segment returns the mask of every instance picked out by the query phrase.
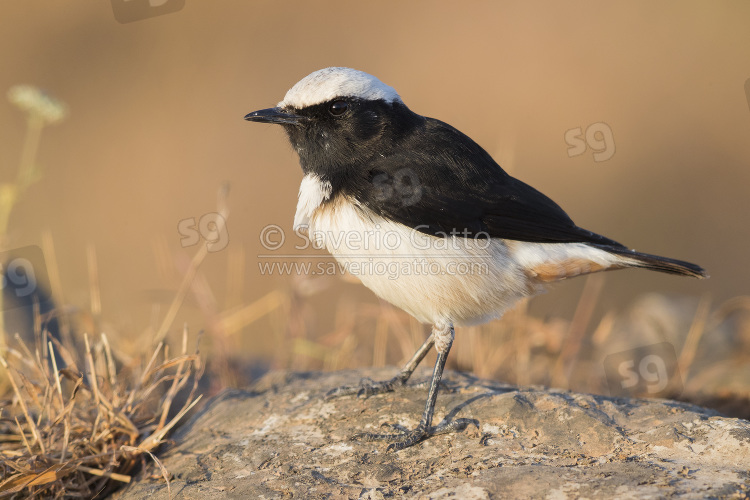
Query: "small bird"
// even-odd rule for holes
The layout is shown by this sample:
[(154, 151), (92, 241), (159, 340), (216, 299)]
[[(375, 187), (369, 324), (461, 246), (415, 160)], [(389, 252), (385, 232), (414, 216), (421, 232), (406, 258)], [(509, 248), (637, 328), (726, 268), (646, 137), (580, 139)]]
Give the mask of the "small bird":
[(695, 264), (634, 251), (617, 242), (577, 226), (557, 204), (537, 190), (507, 174), (482, 147), (452, 126), (411, 111), (394, 89), (367, 73), (344, 67), (330, 67), (313, 72), (294, 85), (276, 107), (248, 113), (244, 120), (282, 125), (299, 158), (303, 173), (294, 220), (294, 230), (307, 230), (310, 240), (327, 249), (347, 271), (357, 276), (373, 293), (433, 327), (429, 337), (394, 379), (330, 390), (328, 397), (355, 394), (366, 396), (391, 391), (404, 384), (434, 344), (437, 356), (424, 412), (415, 430), (385, 434), (361, 433), (354, 438), (392, 441), (389, 450), (402, 450), (432, 435), (457, 430), (467, 425), (462, 419), (431, 426), (440, 380), (454, 337), (454, 326), (478, 324), (497, 318), (520, 299), (539, 293), (549, 283), (594, 272), (634, 267), (699, 278), (708, 277), (705, 271)]

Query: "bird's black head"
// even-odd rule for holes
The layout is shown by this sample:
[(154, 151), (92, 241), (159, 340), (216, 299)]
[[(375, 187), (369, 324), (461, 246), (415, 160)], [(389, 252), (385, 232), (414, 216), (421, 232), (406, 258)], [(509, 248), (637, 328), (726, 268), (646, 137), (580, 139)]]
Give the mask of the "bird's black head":
[(306, 77), (289, 90), (277, 107), (253, 112), (245, 116), (246, 120), (267, 123), (281, 124), (287, 133), (292, 145), (299, 155), (304, 173), (313, 173), (335, 184), (342, 177), (364, 173), (365, 167), (374, 156), (386, 156), (415, 127), (422, 123), (423, 118), (409, 110), (403, 103), (394, 89), (384, 84), (371, 75), (351, 69), (334, 67), (317, 71)]

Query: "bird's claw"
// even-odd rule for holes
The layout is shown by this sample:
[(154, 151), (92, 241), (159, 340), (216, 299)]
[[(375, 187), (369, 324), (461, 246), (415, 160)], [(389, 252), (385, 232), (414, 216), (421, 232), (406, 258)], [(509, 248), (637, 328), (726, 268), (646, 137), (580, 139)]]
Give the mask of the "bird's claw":
[(384, 424), (384, 426), (390, 427), (400, 431), (394, 434), (386, 433), (359, 433), (352, 437), (353, 440), (372, 441), (394, 441), (388, 446), (386, 451), (399, 451), (409, 447), (429, 437), (436, 435), (462, 431), (470, 425), (474, 425), (478, 428), (478, 423), (475, 419), (462, 418), (449, 422), (445, 422), (433, 427), (428, 427), (423, 421), (413, 430), (408, 430), (396, 424)]

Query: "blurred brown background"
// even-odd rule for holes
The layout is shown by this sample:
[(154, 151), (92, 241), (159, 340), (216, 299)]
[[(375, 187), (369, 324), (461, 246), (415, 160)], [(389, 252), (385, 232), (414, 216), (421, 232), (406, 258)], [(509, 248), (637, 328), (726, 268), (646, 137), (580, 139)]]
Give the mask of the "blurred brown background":
[[(4, 2), (0, 16), (0, 91), (20, 83), (35, 84), (68, 104), (71, 113), (63, 123), (44, 129), (38, 159), (45, 173), (15, 208), (9, 226), (8, 248), (42, 244), (43, 233), (52, 234), (65, 303), (88, 310), (90, 303), (87, 246), (96, 249), (104, 327), (133, 339), (160, 322), (197, 247), (182, 248), (178, 222), (216, 211), (217, 190), (225, 180), (230, 184), (227, 248), (208, 255), (199, 272), (220, 312), (252, 303), (272, 290), (292, 287), (293, 277), (260, 275), (257, 255), (265, 253), (258, 236), (268, 223), (291, 229), (301, 171), (281, 129), (244, 123), (246, 112), (275, 105), (294, 82), (325, 66), (350, 66), (370, 73), (396, 88), (413, 111), (447, 121), (472, 137), (513, 174), (556, 200), (578, 224), (637, 249), (699, 263), (710, 271), (710, 281), (696, 281), (640, 271), (608, 273), (596, 311), (623, 310), (639, 295), (650, 291), (698, 296), (710, 294), (715, 303), (749, 292), (750, 270), (747, 264), (750, 169), (750, 105), (744, 88), (750, 74), (750, 3), (744, 2), (469, 2), (377, 2), (188, 1), (181, 11), (125, 24), (116, 22), (110, 1)], [(0, 103), (0, 182), (10, 182), (17, 168), (25, 127), (23, 115), (4, 99)], [(604, 121), (612, 131), (616, 153), (607, 161), (595, 161), (592, 150), (570, 158), (565, 131)], [(352, 297), (351, 308), (377, 300), (362, 286), (334, 279), (315, 305), (321, 331), (331, 323), (342, 296)], [(585, 280), (572, 280), (531, 302), (533, 314), (571, 317)], [(236, 338), (249, 355), (261, 357), (275, 323), (267, 318), (245, 327)], [(180, 310), (174, 329), (187, 322), (194, 331), (207, 327), (206, 307), (191, 293)]]

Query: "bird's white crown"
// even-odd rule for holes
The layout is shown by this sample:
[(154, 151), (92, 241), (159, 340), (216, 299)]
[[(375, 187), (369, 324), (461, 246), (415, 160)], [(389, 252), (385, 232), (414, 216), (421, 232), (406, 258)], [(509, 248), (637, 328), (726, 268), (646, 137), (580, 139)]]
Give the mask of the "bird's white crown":
[(354, 97), (369, 100), (383, 100), (390, 103), (401, 100), (395, 89), (383, 83), (375, 77), (364, 72), (345, 67), (330, 67), (313, 72), (294, 85), (286, 94), (284, 98), (278, 105), (278, 107), (299, 109), (329, 101), (337, 97)]

